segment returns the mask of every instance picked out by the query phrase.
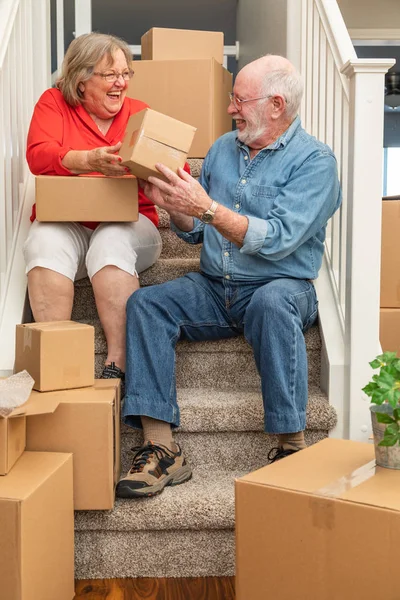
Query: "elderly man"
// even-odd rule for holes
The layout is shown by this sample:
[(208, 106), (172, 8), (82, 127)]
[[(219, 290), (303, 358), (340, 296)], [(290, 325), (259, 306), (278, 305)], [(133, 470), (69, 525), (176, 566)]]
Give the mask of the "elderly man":
[(279, 444), (270, 457), (273, 462), (305, 447), (304, 436), (308, 392), (306, 348), (303, 333), (317, 318), (317, 300), (312, 280), (317, 277), (322, 260), (326, 223), (340, 205), (341, 197), (335, 158), (331, 150), (303, 130), (297, 115), (302, 95), (301, 80), (293, 65), (283, 57), (268, 55), (249, 64), (238, 73), (228, 110), (238, 128), (216, 140), (205, 159), (199, 183), (181, 169), (177, 176), (161, 164), (157, 167), (169, 182), (151, 177), (144, 187), (146, 195), (170, 214), (172, 227), (180, 237), (189, 243), (203, 242), (200, 271), (160, 285), (139, 290), (129, 299), (127, 307), (127, 391), (123, 413), (125, 422), (132, 427), (143, 427), (144, 445), (136, 451), (130, 471), (118, 484), (117, 495), (128, 498), (156, 495), (167, 485), (183, 483), (192, 476), (179, 446), (173, 442), (172, 428), (179, 426), (179, 408), (177, 404), (174, 366), (176, 342), (180, 339), (195, 341), (228, 338), (243, 334), (252, 347), (262, 386), (265, 431), (278, 436)]

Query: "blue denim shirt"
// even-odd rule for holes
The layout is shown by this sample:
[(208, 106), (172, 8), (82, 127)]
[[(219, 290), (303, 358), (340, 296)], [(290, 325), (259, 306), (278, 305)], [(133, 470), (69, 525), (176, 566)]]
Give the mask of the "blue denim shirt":
[(337, 173), (336, 159), (330, 148), (305, 132), (298, 116), (286, 131), (272, 144), (260, 151), (254, 158), (250, 160), (249, 148), (237, 139), (237, 133), (233, 131), (224, 135), (215, 142), (206, 156), (199, 181), (211, 198), (232, 210), (248, 218), (248, 228), (241, 248), (226, 239), (211, 225), (206, 225), (196, 218), (192, 232), (182, 232), (172, 224), (172, 228), (183, 240), (194, 244), (203, 242), (200, 270), (210, 277), (241, 282), (264, 282), (283, 277), (306, 279), (316, 279), (322, 262), (326, 225), (328, 220), (341, 204), (341, 193)]

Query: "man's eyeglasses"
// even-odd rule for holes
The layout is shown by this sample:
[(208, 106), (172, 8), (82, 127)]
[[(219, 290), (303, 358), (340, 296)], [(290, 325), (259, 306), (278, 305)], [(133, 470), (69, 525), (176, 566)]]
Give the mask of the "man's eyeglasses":
[(93, 72), (93, 75), (96, 75), (103, 78), (105, 81), (114, 83), (115, 82), (121, 77), (126, 81), (130, 80), (134, 74), (133, 70), (128, 69), (120, 73), (119, 73), (112, 71), (107, 72), (103, 73), (99, 72)]
[(233, 93), (229, 93), (229, 97), (230, 101), (234, 106), (239, 113), (242, 109), (242, 104), (249, 102), (273, 97), (273, 95), (268, 95), (260, 97), (247, 99), (240, 99), (236, 97), (235, 97)]

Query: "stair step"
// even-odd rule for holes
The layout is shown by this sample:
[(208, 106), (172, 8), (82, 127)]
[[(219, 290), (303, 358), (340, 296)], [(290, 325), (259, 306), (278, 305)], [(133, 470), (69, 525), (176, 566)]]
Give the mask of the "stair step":
[(234, 478), (244, 475), (242, 471), (214, 471), (210, 473), (206, 466), (194, 469), (192, 479), (184, 484), (172, 487), (166, 487), (163, 493), (151, 499), (142, 499), (137, 501), (117, 499), (113, 511), (77, 511), (75, 518), (75, 531), (85, 530), (134, 531), (168, 530), (175, 529), (179, 523), (179, 529), (226, 529), (234, 527)]
[[(276, 436), (266, 434), (261, 432), (227, 432), (211, 433), (205, 432), (193, 433), (177, 432), (173, 437), (181, 446), (189, 464), (193, 468), (206, 466), (210, 473), (216, 470), (238, 470), (246, 472), (251, 472), (260, 468), (268, 463), (268, 454), (270, 450), (278, 445)], [(133, 432), (121, 434), (121, 465), (123, 473), (128, 471), (131, 465), (130, 461), (132, 457), (131, 448), (142, 445), (142, 434), (136, 430), (131, 430)], [(305, 435), (306, 444), (311, 445), (327, 437), (328, 430), (306, 430)]]
[[(198, 258), (177, 258), (173, 259), (169, 258), (160, 258), (154, 265), (140, 274), (140, 283), (142, 287), (159, 284), (182, 276), (189, 272), (198, 272), (200, 264)], [(98, 318), (92, 287), (88, 278), (86, 277), (75, 282), (75, 295), (72, 313), (72, 319), (77, 321), (84, 320), (94, 320)]]
[(202, 244), (189, 244), (179, 238), (173, 231), (168, 228), (161, 228), (159, 229), (162, 240), (162, 250), (160, 258), (162, 259), (175, 258), (186, 258), (199, 259)]
[[(247, 352), (223, 352), (217, 342), (202, 342), (202, 351), (189, 351), (187, 346), (179, 342), (177, 348), (175, 369), (176, 373), (176, 385), (180, 387), (201, 388), (205, 387), (229, 390), (260, 390), (260, 379), (251, 350)], [(309, 382), (310, 385), (319, 385), (320, 377), (320, 350), (307, 350)], [(106, 357), (106, 353), (102, 352), (95, 355), (95, 371), (96, 377), (100, 377)]]
[[(191, 530), (179, 529), (179, 519), (172, 530), (131, 532), (127, 531), (77, 531), (75, 537), (75, 578), (82, 579), (126, 578), (141, 577), (212, 577), (233, 576), (235, 567), (235, 538), (233, 529), (215, 530)], [(138, 500), (133, 504), (139, 504), (143, 500)], [(153, 498), (143, 502), (153, 502)]]
[[(264, 432), (262, 395), (258, 392), (242, 391), (229, 392), (213, 389), (198, 389), (178, 388), (177, 395), (181, 416), (181, 426), (175, 431), (188, 433), (199, 432)], [(336, 414), (334, 409), (329, 403), (318, 387), (310, 387), (307, 411), (307, 429), (330, 431), (336, 424)], [(123, 425), (122, 434), (132, 433), (132, 428)]]

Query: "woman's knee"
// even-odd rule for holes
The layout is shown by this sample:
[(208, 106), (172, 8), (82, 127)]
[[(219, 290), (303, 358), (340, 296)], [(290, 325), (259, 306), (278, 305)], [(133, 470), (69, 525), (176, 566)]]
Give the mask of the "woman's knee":
[[(84, 233), (79, 230), (79, 225), (68, 223), (40, 223), (36, 221), (32, 224), (23, 248), (23, 253), (28, 273), (34, 267), (42, 267), (51, 269), (73, 279), (80, 264), (83, 262), (87, 247), (87, 240)], [(76, 231), (72, 228), (76, 225)]]
[(148, 219), (143, 223), (144, 217), (136, 223), (104, 223), (97, 228), (92, 237), (86, 259), (87, 270), (90, 278), (104, 266), (114, 265), (132, 275), (136, 275), (154, 264), (161, 254), (161, 238), (157, 229)]

